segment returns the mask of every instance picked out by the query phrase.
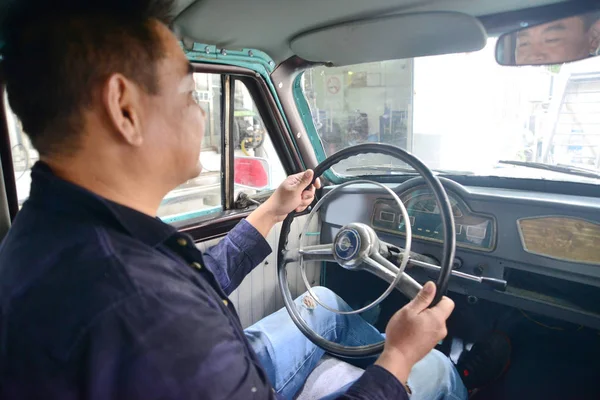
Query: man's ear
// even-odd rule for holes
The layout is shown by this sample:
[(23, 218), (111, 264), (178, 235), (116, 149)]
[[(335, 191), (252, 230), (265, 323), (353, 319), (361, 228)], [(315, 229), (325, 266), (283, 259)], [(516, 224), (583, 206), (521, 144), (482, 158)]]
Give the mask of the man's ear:
[(600, 18), (588, 29), (589, 43), (589, 54), (600, 55)]
[(141, 109), (141, 89), (134, 83), (121, 74), (112, 74), (105, 83), (102, 92), (102, 101), (109, 119), (109, 123), (125, 142), (133, 146), (141, 146), (143, 139), (140, 115)]

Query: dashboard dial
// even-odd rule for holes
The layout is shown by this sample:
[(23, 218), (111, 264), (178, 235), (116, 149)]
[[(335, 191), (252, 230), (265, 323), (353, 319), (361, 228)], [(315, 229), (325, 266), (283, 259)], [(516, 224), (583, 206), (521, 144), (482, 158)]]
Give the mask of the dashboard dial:
[[(436, 199), (432, 193), (424, 193), (413, 197), (404, 198), (402, 199), (406, 206), (411, 207), (411, 211), (416, 212), (434, 214), (438, 214), (440, 213), (438, 205)], [(462, 213), (456, 201), (453, 197), (449, 197), (452, 209), (453, 214), (455, 218), (462, 217)], [(411, 204), (410, 205), (406, 203), (407, 199)]]

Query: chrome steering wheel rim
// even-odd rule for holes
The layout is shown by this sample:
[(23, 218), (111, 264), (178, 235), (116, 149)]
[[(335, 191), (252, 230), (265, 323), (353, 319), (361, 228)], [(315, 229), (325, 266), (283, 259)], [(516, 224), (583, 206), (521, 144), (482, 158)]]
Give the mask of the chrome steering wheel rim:
[[(395, 146), (377, 143), (365, 143), (341, 150), (320, 163), (314, 170), (313, 182), (327, 170), (341, 161), (355, 155), (367, 153), (377, 153), (394, 157), (406, 163), (415, 169), (422, 177), (432, 191), (440, 208), (440, 216), (442, 220), (442, 230), (444, 237), (442, 244), (442, 255), (440, 259), (441, 269), (436, 283), (437, 289), (436, 294), (430, 306), (435, 306), (446, 293), (453, 263), (456, 245), (455, 229), (451, 205), (448, 196), (439, 180), (427, 166), (416, 157)], [(329, 353), (338, 356), (349, 358), (361, 358), (375, 355), (383, 351), (384, 341), (372, 344), (352, 347), (343, 345), (327, 340), (315, 332), (304, 320), (297, 308), (289, 288), (287, 276), (287, 266), (288, 262), (286, 249), (291, 225), (296, 215), (294, 210), (283, 221), (279, 240), (277, 258), (277, 267), (278, 281), (284, 304), (291, 319), (298, 328), (309, 340)], [(412, 281), (409, 286), (413, 289), (420, 285), (405, 272), (401, 275)], [(416, 295), (416, 291), (412, 290), (409, 297)], [(391, 263), (382, 257), (381, 262)]]

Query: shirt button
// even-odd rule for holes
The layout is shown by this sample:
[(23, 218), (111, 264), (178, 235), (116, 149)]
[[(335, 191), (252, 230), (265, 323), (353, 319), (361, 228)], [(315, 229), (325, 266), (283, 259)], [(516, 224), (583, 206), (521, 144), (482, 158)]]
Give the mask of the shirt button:
[(227, 307), (229, 303), (228, 300), (224, 299), (222, 301), (225, 306)]
[(197, 269), (200, 270), (202, 269), (202, 265), (200, 263), (196, 262), (192, 262), (191, 265)]
[(184, 238), (181, 237), (177, 239), (177, 243), (181, 246), (187, 246), (188, 242), (185, 238)]

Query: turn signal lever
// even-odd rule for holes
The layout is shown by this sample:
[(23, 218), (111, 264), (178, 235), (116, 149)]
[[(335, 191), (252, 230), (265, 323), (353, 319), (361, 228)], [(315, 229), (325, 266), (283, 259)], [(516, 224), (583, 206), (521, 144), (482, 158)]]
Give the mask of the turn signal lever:
[[(453, 276), (471, 281), (480, 283), (485, 284), (496, 290), (503, 291), (507, 288), (507, 281), (494, 278), (476, 276), (453, 270), (451, 273)], [(422, 261), (414, 260), (411, 258), (408, 263), (410, 265), (427, 269), (435, 271), (440, 271), (442, 267)]]
[[(485, 284), (498, 291), (504, 291), (507, 286), (507, 281), (495, 278), (476, 276), (453, 270), (452, 270), (451, 275), (455, 277), (468, 280), (474, 282)], [(437, 265), (437, 261), (429, 257), (416, 253), (410, 252), (409, 257), (408, 266), (420, 267), (434, 271), (440, 271), (441, 267)], [(388, 259), (396, 264), (404, 254), (404, 249), (398, 247), (381, 241), (382, 246), (384, 246), (382, 254), (385, 254)]]

